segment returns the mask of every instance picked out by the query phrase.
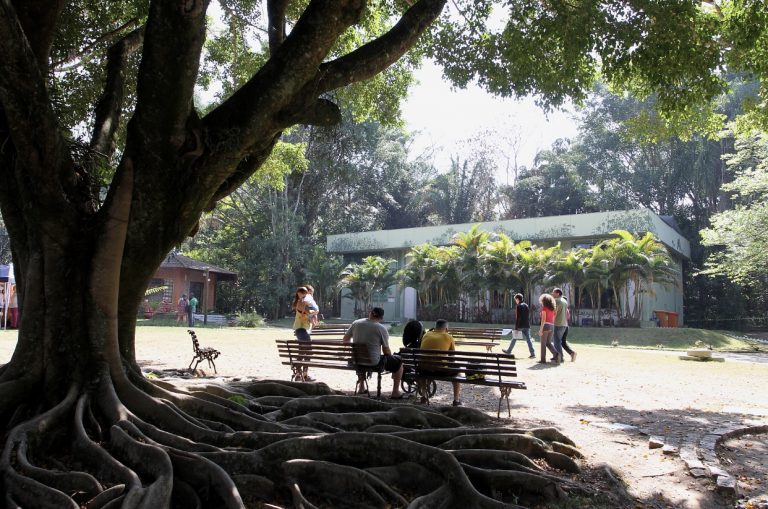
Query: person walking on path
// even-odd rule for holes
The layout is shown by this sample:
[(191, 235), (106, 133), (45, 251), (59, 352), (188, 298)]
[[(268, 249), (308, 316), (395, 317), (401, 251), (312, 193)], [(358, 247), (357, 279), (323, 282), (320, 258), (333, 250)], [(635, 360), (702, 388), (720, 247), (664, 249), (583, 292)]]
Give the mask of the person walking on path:
[(541, 319), (541, 324), (539, 329), (540, 341), (540, 359), (539, 363), (547, 363), (546, 356), (547, 348), (551, 352), (553, 356), (557, 356), (557, 352), (552, 344), (552, 338), (554, 330), (555, 310), (555, 303), (553, 297), (549, 294), (544, 293), (540, 296), (539, 300), (541, 307), (540, 315)]
[(529, 351), (529, 358), (535, 358), (535, 353), (530, 334), (530, 312), (528, 304), (523, 301), (523, 295), (519, 293), (514, 296), (514, 300), (516, 304), (515, 311), (515, 325), (511, 340), (507, 349), (501, 350), (507, 354), (511, 354), (517, 340), (515, 333), (520, 333), (527, 343)]
[(563, 299), (566, 304), (566, 327), (564, 332), (562, 336), (562, 347), (565, 352), (569, 353), (571, 358), (571, 362), (575, 362), (577, 354), (567, 343), (567, 337), (570, 327), (569, 328), (570, 318), (570, 311), (567, 300), (564, 296)]
[(554, 288), (552, 292), (555, 304), (554, 333), (554, 346), (557, 353), (556, 356), (555, 362), (560, 363), (564, 362), (563, 345), (563, 341), (562, 340), (568, 326), (567, 319), (567, 313), (568, 303), (563, 297), (563, 291), (559, 288)]
[(189, 327), (194, 327), (194, 315), (197, 310), (198, 300), (194, 295), (190, 294), (190, 297), (188, 305), (188, 323)]

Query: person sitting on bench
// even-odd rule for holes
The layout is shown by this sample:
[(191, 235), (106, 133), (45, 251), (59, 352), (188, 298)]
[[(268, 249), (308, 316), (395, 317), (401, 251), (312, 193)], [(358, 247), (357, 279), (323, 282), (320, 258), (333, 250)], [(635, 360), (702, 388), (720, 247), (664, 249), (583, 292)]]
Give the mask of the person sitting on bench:
[(354, 321), (343, 337), (343, 343), (363, 344), (367, 346), (368, 359), (363, 363), (357, 363), (360, 367), (381, 368), (392, 373), (393, 387), (390, 399), (403, 399), (408, 396), (400, 392), (400, 383), (403, 371), (402, 361), (399, 356), (392, 355), (389, 345), (389, 335), (385, 326), (381, 324), (385, 311), (379, 307), (374, 307), (370, 312), (368, 318), (361, 319)]
[[(421, 349), (428, 350), (443, 350), (456, 351), (455, 344), (453, 337), (448, 332), (448, 322), (443, 319), (438, 319), (433, 329), (424, 334), (421, 343)], [(453, 375), (457, 373), (449, 370), (441, 369), (441, 365), (445, 365), (446, 361), (440, 361), (433, 364), (428, 364), (423, 362), (418, 371), (419, 374), (424, 375), (434, 374), (435, 375)], [(457, 382), (452, 382), (453, 388), (453, 406), (461, 406), (460, 396), (461, 390), (461, 384)]]

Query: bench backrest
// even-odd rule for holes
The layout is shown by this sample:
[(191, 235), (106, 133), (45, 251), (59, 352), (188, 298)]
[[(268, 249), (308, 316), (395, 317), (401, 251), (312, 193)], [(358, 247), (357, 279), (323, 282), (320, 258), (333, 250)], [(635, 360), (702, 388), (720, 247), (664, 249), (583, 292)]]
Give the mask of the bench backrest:
[(448, 332), (456, 339), (476, 339), (490, 341), (494, 341), (500, 339), (502, 336), (502, 329), (483, 329), (461, 328), (449, 328)]
[(200, 347), (199, 342), (196, 336), (196, 333), (192, 330), (191, 330), (186, 331), (190, 334), (193, 345), (193, 350), (196, 355), (200, 353)]
[(463, 376), (469, 379), (473, 376), (503, 382), (505, 378), (516, 377), (517, 373), (516, 364), (514, 355), (495, 353), (454, 351), (401, 348), (399, 352), (405, 366), (412, 369), (417, 373), (421, 371), (439, 371), (447, 376)]
[(287, 340), (276, 340), (278, 347), (279, 356), (284, 360), (283, 364), (307, 362), (317, 362), (330, 364), (347, 365), (349, 360), (352, 364), (371, 365), (372, 361), (367, 346), (363, 344), (345, 343), (339, 340), (315, 340), (309, 341)]

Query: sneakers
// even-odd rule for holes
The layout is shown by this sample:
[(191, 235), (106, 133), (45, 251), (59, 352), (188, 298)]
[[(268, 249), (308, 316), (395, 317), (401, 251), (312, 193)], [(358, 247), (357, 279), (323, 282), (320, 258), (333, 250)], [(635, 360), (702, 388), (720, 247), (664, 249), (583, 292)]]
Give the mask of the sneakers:
[(527, 358), (531, 359), (536, 358), (536, 355), (534, 354), (532, 354)]
[(462, 403), (463, 402), (454, 400), (451, 405), (455, 407), (462, 406)]
[(511, 354), (511, 350), (503, 349), (502, 348), (502, 352), (505, 354)]

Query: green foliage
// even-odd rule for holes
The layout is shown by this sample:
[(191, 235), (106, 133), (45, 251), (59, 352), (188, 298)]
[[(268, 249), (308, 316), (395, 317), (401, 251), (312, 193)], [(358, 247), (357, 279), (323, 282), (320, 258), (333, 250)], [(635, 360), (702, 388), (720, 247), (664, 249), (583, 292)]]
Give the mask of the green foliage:
[(339, 286), (348, 290), (348, 298), (354, 299), (356, 314), (360, 315), (364, 314), (374, 306), (374, 297), (377, 292), (384, 292), (396, 283), (396, 269), (397, 261), (393, 259), (388, 259), (378, 256), (370, 256), (363, 258), (362, 263), (354, 263), (347, 265), (342, 272)]
[(252, 312), (242, 312), (237, 314), (237, 325), (243, 327), (252, 328), (261, 326), (265, 324), (265, 320), (262, 316), (255, 312), (251, 311)]
[[(427, 243), (412, 248), (408, 254), (406, 266), (397, 273), (401, 285), (415, 288), (419, 297), (420, 315), (425, 320), (434, 312), (459, 320), (491, 322), (499, 318), (488, 314), (492, 308), (503, 317), (511, 318), (512, 296), (520, 291), (528, 301), (534, 301), (533, 290), (540, 285), (566, 285), (569, 301), (578, 311), (582, 295), (573, 295), (576, 288), (591, 295), (592, 302), (599, 303), (603, 290), (609, 289), (613, 291), (617, 315), (636, 324), (643, 312), (641, 298), (630, 299), (630, 286), (634, 295), (653, 292), (653, 284), (673, 285), (678, 275), (666, 249), (650, 232), (641, 236), (622, 230), (611, 232), (614, 236), (589, 249), (581, 248), (564, 251), (557, 245), (545, 247), (534, 246), (530, 241), (513, 242), (506, 234), (490, 234), (475, 226), (468, 231), (456, 234), (452, 246), (438, 247)], [(494, 302), (487, 299), (490, 294), (496, 294)]]
[(702, 273), (709, 275), (723, 275), (738, 283), (760, 287), (765, 283), (768, 275), (768, 201), (768, 135), (760, 134), (736, 141), (736, 154), (725, 159), (729, 169), (735, 172), (735, 178), (729, 183), (723, 185), (723, 190), (729, 192), (735, 208), (715, 214), (711, 219), (712, 223), (711, 228), (706, 228), (701, 231), (702, 243), (708, 246), (718, 246), (720, 249), (711, 254)]
[(227, 398), (228, 400), (236, 403), (243, 406), (247, 406), (248, 400), (245, 396), (239, 395), (232, 395)]

